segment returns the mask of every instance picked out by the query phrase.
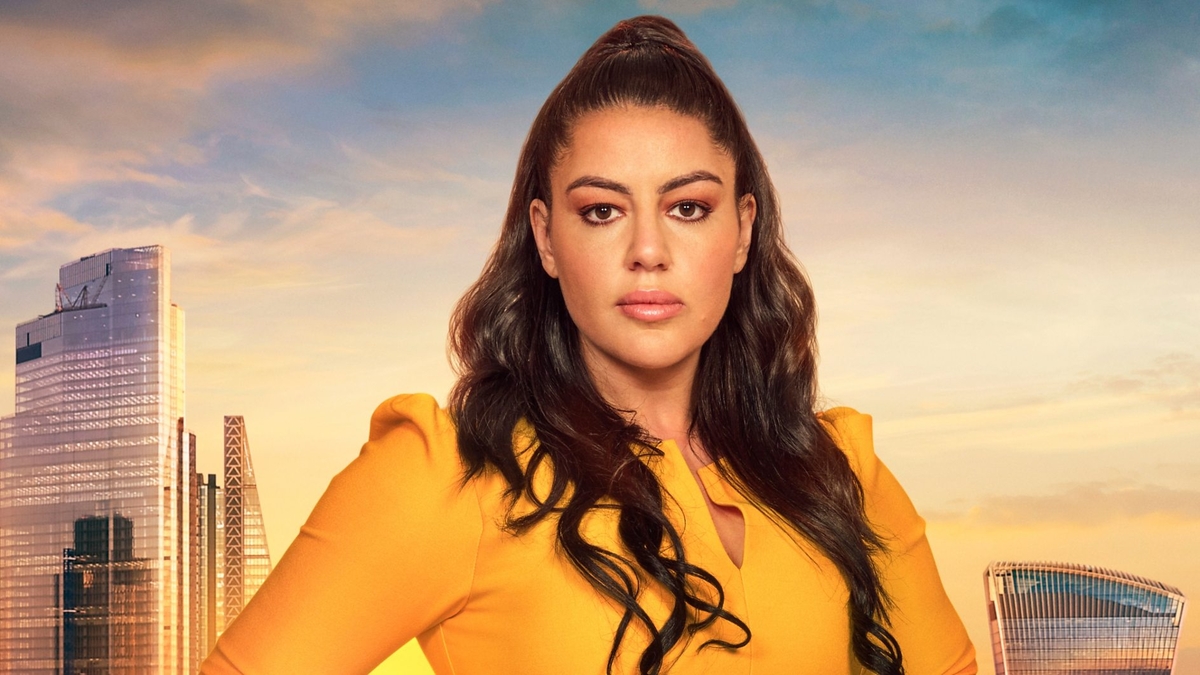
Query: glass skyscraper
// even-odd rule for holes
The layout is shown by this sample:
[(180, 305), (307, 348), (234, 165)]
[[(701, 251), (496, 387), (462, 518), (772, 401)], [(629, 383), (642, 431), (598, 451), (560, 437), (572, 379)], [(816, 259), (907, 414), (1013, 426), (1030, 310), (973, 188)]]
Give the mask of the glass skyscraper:
[(197, 550), (190, 531), (199, 496), (193, 494), (194, 446), (184, 428), (183, 312), (171, 302), (169, 253), (160, 246), (108, 250), (61, 266), (54, 311), (16, 326), (16, 413), (0, 421), (0, 671), (29, 674), (187, 672), (197, 655), (190, 653), (192, 558)]
[(1175, 653), (1185, 609), (1185, 598), (1177, 588), (1132, 574), (1086, 565), (1046, 562), (992, 562), (984, 573), (993, 648), (997, 675), (1016, 675), (1084, 673), (1099, 675), (1169, 675), (1174, 667)]
[(0, 672), (50, 675), (148, 673), (179, 674), (195, 672), (220, 633), (261, 585), (271, 566), (243, 417), (225, 417), (224, 487), (217, 486), (217, 476), (196, 471), (197, 440), (185, 425), (183, 312), (170, 301), (170, 257), (163, 247), (108, 250), (61, 266), (53, 311), (16, 327), (16, 402), (14, 414), (0, 419)]

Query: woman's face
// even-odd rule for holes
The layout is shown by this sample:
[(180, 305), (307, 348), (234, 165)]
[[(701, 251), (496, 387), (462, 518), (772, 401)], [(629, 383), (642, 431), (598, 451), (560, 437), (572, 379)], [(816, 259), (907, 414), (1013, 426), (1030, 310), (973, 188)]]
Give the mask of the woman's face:
[(545, 272), (559, 281), (566, 306), (579, 331), (584, 359), (595, 376), (694, 373), (701, 347), (713, 333), (728, 304), (733, 277), (746, 262), (756, 208), (753, 195), (735, 195), (735, 163), (729, 154), (714, 144), (703, 121), (662, 108), (618, 107), (586, 114), (576, 122), (564, 153), (550, 172), (552, 207), (537, 199), (530, 206), (531, 223)]

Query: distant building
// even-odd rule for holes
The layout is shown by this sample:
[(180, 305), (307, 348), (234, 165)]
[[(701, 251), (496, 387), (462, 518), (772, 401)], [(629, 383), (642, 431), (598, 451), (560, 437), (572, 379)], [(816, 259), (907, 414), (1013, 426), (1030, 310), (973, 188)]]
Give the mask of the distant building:
[(197, 530), (200, 541), (199, 561), (200, 577), (198, 581), (198, 610), (196, 638), (199, 642), (197, 650), (201, 661), (211, 650), (226, 626), (224, 604), (225, 526), (224, 495), (215, 474), (197, 474), (200, 498), (199, 519)]
[(198, 538), (197, 627), (197, 653), (207, 655), (229, 623), (233, 621), (261, 586), (272, 567), (250, 454), (245, 422), (243, 416), (224, 416), (224, 487), (218, 485), (216, 474), (195, 474), (199, 497), (197, 532)]
[[(54, 311), (16, 326), (16, 413), (0, 421), (0, 672), (57, 675), (67, 672), (185, 672), (189, 660), (190, 547), (187, 535), (191, 518), (190, 445), (182, 424), (185, 409), (183, 311), (172, 303), (168, 251), (158, 246), (103, 251), (61, 266)], [(83, 659), (91, 666), (75, 670), (70, 659)]]
[[(48, 675), (150, 673), (174, 675), (195, 672), (221, 632), (261, 584), (271, 566), (242, 417), (226, 417), (225, 468), (226, 490), (216, 484), (216, 476), (197, 473), (197, 438), (185, 428), (184, 313), (170, 301), (170, 257), (162, 246), (107, 250), (61, 266), (54, 311), (16, 326), (16, 413), (0, 419), (0, 673)], [(236, 579), (235, 588), (225, 588), (226, 578)]]
[(1186, 601), (1179, 589), (1149, 579), (1109, 569), (1077, 564), (1044, 562), (992, 562), (984, 573), (996, 675), (1026, 675), (1049, 673), (1089, 673), (1101, 675), (1170, 675), (1174, 666), (1178, 642)]
[(224, 611), (226, 624), (234, 620), (265, 580), (271, 569), (271, 565), (260, 503), (250, 454), (245, 422), (242, 416), (224, 416), (225, 451), (224, 522)]
[(74, 524), (74, 546), (63, 553), (62, 585), (62, 648), (64, 673), (137, 672), (139, 659), (138, 647), (148, 643), (155, 627), (149, 610), (155, 603), (155, 590), (150, 583), (153, 566), (149, 559), (133, 557), (133, 521), (117, 514), (111, 518), (94, 516), (77, 519)]

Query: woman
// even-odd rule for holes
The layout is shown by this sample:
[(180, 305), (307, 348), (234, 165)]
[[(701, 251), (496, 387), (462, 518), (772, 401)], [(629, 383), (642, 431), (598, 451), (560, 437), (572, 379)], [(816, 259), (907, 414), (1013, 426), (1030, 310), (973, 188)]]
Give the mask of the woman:
[(938, 580), (921, 520), (893, 477), (872, 453), (869, 417), (844, 408), (815, 414), (814, 304), (809, 286), (783, 243), (779, 211), (768, 174), (737, 107), (709, 64), (673, 23), (658, 16), (621, 21), (594, 44), (546, 100), (523, 148), (500, 242), (479, 279), (460, 302), (451, 325), (451, 345), (460, 376), (444, 411), (428, 395), (398, 396), (377, 408), (362, 455), (336, 477), (272, 575), (215, 647), (203, 673), (366, 672), (415, 635), (437, 674), (512, 673), (799, 673), (974, 673), (974, 651)]

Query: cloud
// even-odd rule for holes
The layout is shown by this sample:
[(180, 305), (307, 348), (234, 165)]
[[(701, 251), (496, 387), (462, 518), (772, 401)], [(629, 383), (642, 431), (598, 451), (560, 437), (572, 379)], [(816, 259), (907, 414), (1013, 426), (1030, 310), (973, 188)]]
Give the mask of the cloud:
[(1159, 474), (1165, 476), (1185, 480), (1200, 480), (1200, 465), (1181, 462), (1163, 462), (1154, 466), (1155, 471)]
[[(24, 227), (9, 234), (0, 228), (0, 246), (11, 241), (11, 249), (21, 251), (21, 262), (0, 273), (0, 280), (45, 276), (67, 260), (109, 248), (161, 244), (173, 251), (173, 262), (178, 274), (188, 278), (187, 290), (192, 298), (218, 297), (255, 290), (310, 287), (353, 282), (361, 275), (450, 249), (461, 242), (466, 230), (458, 225), (422, 225), (400, 226), (382, 219), (368, 209), (340, 205), (331, 201), (309, 198), (277, 208), (252, 226), (222, 225), (225, 231), (207, 232), (197, 226), (195, 218), (188, 214), (166, 223), (104, 227), (81, 223), (49, 210), (24, 222), (35, 227), (35, 233)], [(226, 214), (227, 218), (237, 220), (237, 214)]]
[(149, 0), (112, 0), (102, 3), (81, 3), (70, 0), (39, 0), (4, 4), (0, 12), (0, 26), (34, 32), (44, 37), (65, 37), (102, 45), (135, 61), (163, 63), (204, 62), (219, 54), (261, 55), (264, 50), (303, 51), (326, 48), (331, 41), (352, 39), (364, 31), (377, 33), (394, 29), (398, 24), (434, 22), (456, 12), (478, 13), (486, 0), (346, 0), (335, 3), (318, 0), (281, 1), (219, 0), (172, 5)]
[(1064, 485), (1055, 493), (1036, 495), (989, 495), (965, 511), (932, 511), (926, 514), (929, 521), (956, 522), (969, 525), (1001, 527), (1023, 527), (1050, 524), (1065, 524), (1092, 527), (1123, 519), (1140, 519), (1151, 518), (1175, 521), (1200, 521), (1200, 491), (1145, 484), (1125, 484), (1113, 482), (1090, 482)]
[(694, 15), (717, 9), (729, 9), (736, 5), (739, 0), (638, 0), (638, 4), (641, 9), (657, 13), (668, 13), (680, 15)]
[(1077, 64), (1130, 77), (1145, 77), (1167, 69), (1174, 69), (1200, 56), (1200, 6), (1190, 0), (1165, 0), (1161, 2), (1147, 3), (1134, 0), (1120, 0), (1113, 2), (1087, 2), (1080, 0), (1060, 0), (1050, 6), (1057, 5), (1065, 18), (1092, 29), (1083, 35), (1091, 39), (1077, 39), (1067, 44), (1066, 56)]
[[(1065, 67), (1071, 72), (1089, 77), (1108, 90), (1114, 85), (1139, 91), (1162, 86), (1181, 74), (1187, 76), (1188, 64), (1195, 64), (1200, 55), (1200, 6), (1190, 0), (1168, 0), (1152, 3), (1124, 0), (1101, 2), (1082, 0), (1059, 0), (1052, 2), (1020, 2), (999, 7), (978, 24), (978, 33), (999, 44), (1037, 40), (1052, 47), (1052, 62)], [(1195, 84), (1197, 74), (1193, 67), (1190, 79)]]
[(1096, 392), (1121, 397), (1135, 397), (1159, 403), (1168, 407), (1174, 416), (1189, 417), (1200, 415), (1200, 359), (1188, 353), (1176, 352), (1157, 357), (1151, 366), (1116, 375), (1095, 375), (1076, 381), (1067, 388), (1071, 392)]
[[(0, 218), (0, 254), (20, 252), (47, 235), (56, 235), (77, 236), (87, 232), (90, 228), (86, 225), (56, 210), (41, 208), (34, 208), (27, 210), (7, 209)], [(0, 271), (0, 279), (20, 278), (27, 275), (27, 271), (21, 265)]]
[[(246, 114), (244, 98), (231, 102), (222, 98), (222, 86), (335, 65), (342, 49), (358, 40), (427, 39), (418, 28), (456, 14), (477, 14), (485, 3), (481, 0), (387, 1), (377, 0), (276, 2), (229, 0), (173, 5), (142, 0), (84, 3), (62, 0), (41, 0), (0, 4), (0, 198), (0, 251), (25, 244), (59, 228), (43, 229), (51, 220), (88, 222), (89, 218), (54, 201), (95, 184), (137, 184), (162, 189), (174, 186), (168, 169), (204, 160), (204, 150), (194, 146), (196, 136), (214, 128), (259, 127), (279, 131), (276, 123), (260, 121), (261, 112)], [(100, 194), (98, 200), (112, 202), (112, 194)], [(253, 195), (255, 185), (247, 182), (242, 187)]]
[(957, 89), (960, 103), (974, 98), (982, 111), (1020, 110), (1045, 115), (1066, 104), (1070, 108), (1064, 121), (1078, 127), (1087, 120), (1110, 121), (1113, 113), (1150, 114), (1177, 125), (1191, 126), (1200, 86), (1200, 6), (1191, 0), (1165, 0), (1151, 3), (1134, 0), (1011, 0), (1004, 2), (961, 3), (957, 4), (917, 2), (909, 13), (917, 22), (914, 39), (895, 43), (903, 46), (894, 59)]
[[(69, 0), (36, 0), (0, 4), (0, 100), (0, 139), (23, 125), (35, 127), (42, 118), (92, 119), (105, 112), (108, 103), (124, 102), (123, 113), (136, 113), (149, 101), (174, 98), (193, 103), (210, 92), (214, 84), (278, 74), (292, 67), (334, 63), (346, 49), (370, 40), (418, 42), (428, 39), (430, 25), (452, 17), (477, 15), (490, 0), (349, 0), (333, 3), (322, 0), (212, 0), (174, 5), (145, 0), (114, 0), (102, 3), (82, 3)], [(135, 129), (162, 111), (146, 111), (128, 120)], [(70, 137), (93, 137), (104, 128), (78, 127)], [(53, 125), (50, 136), (61, 138), (71, 125)]]
[(1032, 16), (1024, 10), (1014, 5), (1005, 5), (998, 8), (988, 15), (978, 26), (977, 32), (1001, 44), (1022, 40), (1045, 33), (1045, 28)]

